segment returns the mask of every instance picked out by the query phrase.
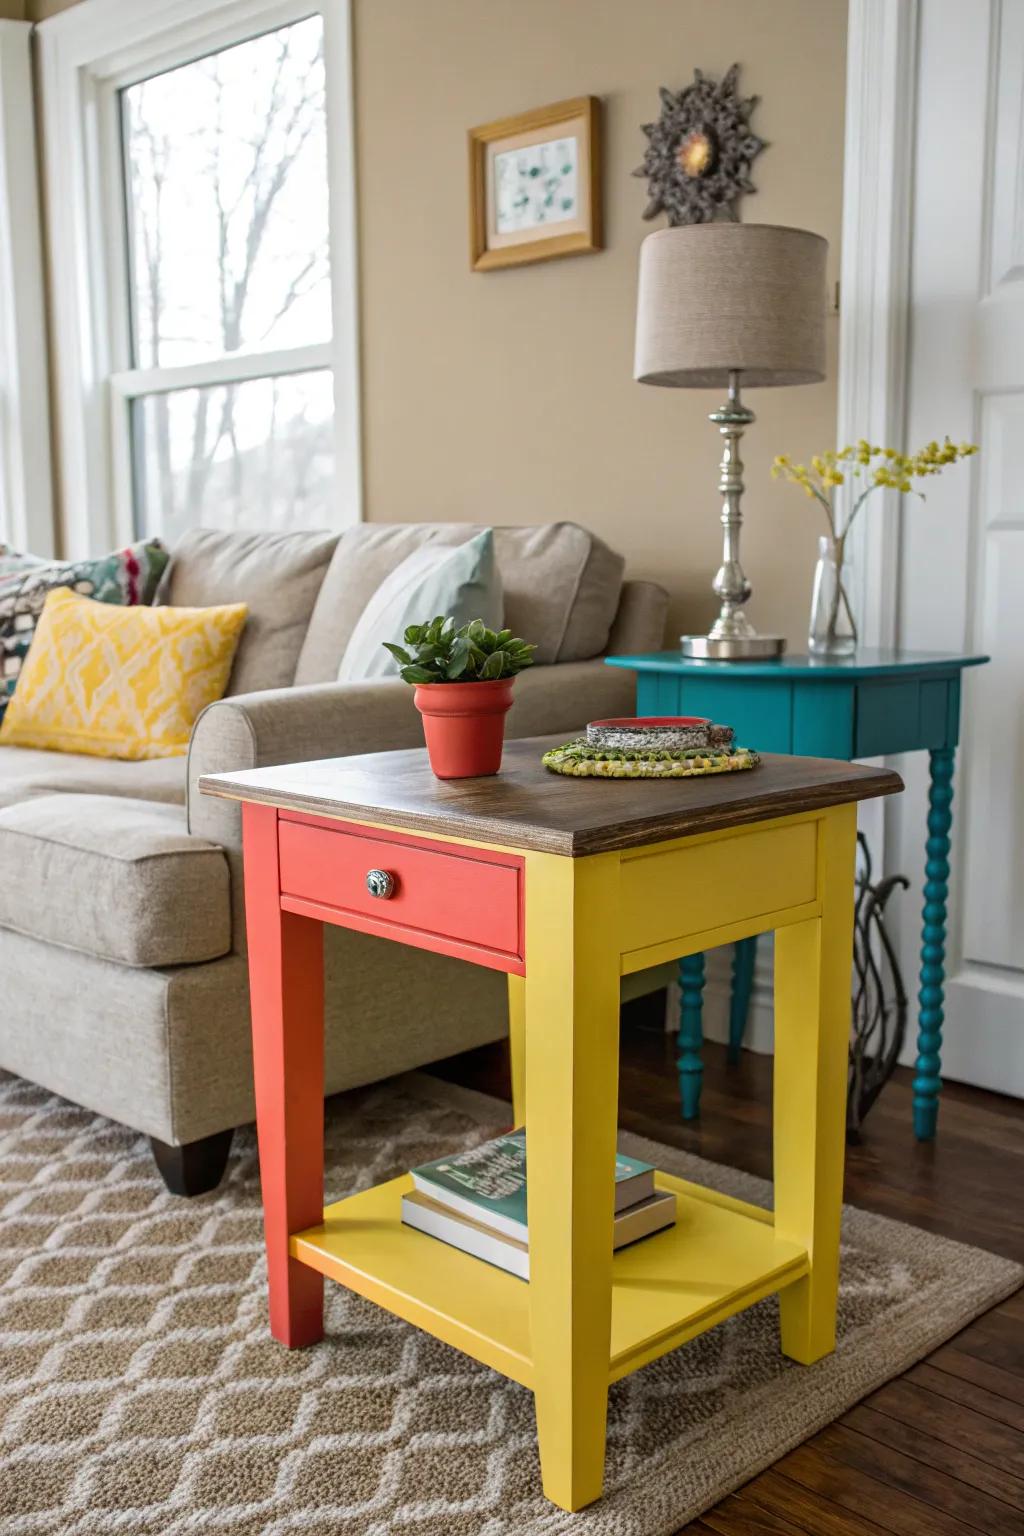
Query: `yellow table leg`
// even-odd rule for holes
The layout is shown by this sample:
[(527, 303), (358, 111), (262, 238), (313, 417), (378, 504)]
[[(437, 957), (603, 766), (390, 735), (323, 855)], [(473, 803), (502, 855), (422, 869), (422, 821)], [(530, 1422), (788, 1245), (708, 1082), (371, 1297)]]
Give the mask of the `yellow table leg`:
[(856, 806), (846, 805), (827, 810), (819, 825), (818, 859), (821, 917), (778, 929), (775, 936), (774, 1160), (776, 1231), (807, 1246), (811, 1265), (811, 1274), (780, 1292), (782, 1351), (788, 1356), (807, 1365), (831, 1352), (835, 1345), (851, 987)]
[(526, 1080), (531, 1342), (542, 1483), (547, 1498), (566, 1510), (577, 1510), (600, 1496), (603, 1478), (610, 1351), (614, 1165), (617, 1120), (619, 957), (617, 925), (618, 858), (613, 854), (580, 858), (527, 854)]
[(525, 1123), (526, 1104), (525, 1093), (526, 1044), (525, 1029), (525, 977), (509, 974), (507, 978), (508, 985), (509, 1040), (513, 1121), (514, 1126), (519, 1127)]

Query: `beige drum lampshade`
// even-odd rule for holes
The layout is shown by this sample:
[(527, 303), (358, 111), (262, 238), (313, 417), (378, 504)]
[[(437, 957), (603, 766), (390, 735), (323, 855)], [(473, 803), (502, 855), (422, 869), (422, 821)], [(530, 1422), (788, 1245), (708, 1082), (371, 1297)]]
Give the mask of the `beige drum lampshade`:
[(825, 377), (825, 267), (828, 241), (808, 231), (767, 225), (715, 223), (661, 229), (649, 235), (641, 245), (634, 377), (640, 382), (671, 387), (727, 387), (729, 371), (740, 370), (741, 387), (816, 383)]

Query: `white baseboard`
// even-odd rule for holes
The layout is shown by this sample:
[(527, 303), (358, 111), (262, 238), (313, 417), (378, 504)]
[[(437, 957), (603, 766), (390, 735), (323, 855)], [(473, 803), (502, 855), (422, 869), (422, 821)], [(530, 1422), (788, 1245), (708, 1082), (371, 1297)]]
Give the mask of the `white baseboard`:
[[(943, 1077), (1018, 1098), (1024, 1098), (1024, 1031), (1021, 1027), (1021, 1009), (1024, 1002), (1024, 986), (1018, 976), (1009, 976), (1001, 968), (980, 966), (967, 963), (949, 977), (946, 984), (947, 1005), (941, 1056)], [(911, 1064), (916, 1053), (917, 1019), (912, 1006), (907, 1037), (907, 1047), (901, 1058)]]
[[(947, 1027), (942, 1050), (942, 1071), (944, 1078), (1024, 1099), (1024, 1032), (1020, 1030), (1017, 999), (1008, 999), (1002, 976), (988, 977), (980, 967), (966, 967), (947, 980), (947, 996), (966, 993), (957, 1010), (971, 1016), (970, 1031)], [(774, 1044), (771, 945), (763, 940), (760, 944), (744, 1047), (761, 1054), (773, 1054)], [(705, 1038), (727, 1045), (731, 991), (731, 949), (719, 949), (707, 955), (703, 1023)], [(912, 999), (901, 1065), (912, 1066), (916, 1053), (917, 1017)], [(670, 987), (665, 1029), (675, 1034), (679, 1019), (679, 990), (677, 982)]]

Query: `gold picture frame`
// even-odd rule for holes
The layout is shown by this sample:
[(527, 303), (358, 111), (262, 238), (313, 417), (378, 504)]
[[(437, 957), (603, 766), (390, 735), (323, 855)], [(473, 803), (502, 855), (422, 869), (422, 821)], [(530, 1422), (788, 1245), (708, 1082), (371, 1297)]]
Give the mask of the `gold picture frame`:
[(470, 183), (470, 260), (472, 271), (485, 271), (603, 249), (601, 186), (601, 103), (597, 97), (587, 96), (567, 100), (471, 129), (468, 134)]

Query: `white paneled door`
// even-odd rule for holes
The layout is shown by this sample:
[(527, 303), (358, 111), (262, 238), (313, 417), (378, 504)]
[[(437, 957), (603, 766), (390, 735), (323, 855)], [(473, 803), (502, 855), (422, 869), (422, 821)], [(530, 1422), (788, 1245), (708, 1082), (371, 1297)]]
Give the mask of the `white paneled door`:
[[(910, 649), (963, 649), (990, 654), (990, 665), (965, 673), (963, 727), (954, 800), (955, 870), (943, 1055), (943, 1075), (1024, 1097), (1024, 0), (980, 0), (966, 12), (961, 0), (930, 0), (920, 7), (907, 439), (910, 448), (943, 434), (980, 443), (980, 456), (929, 485), (927, 502), (909, 504), (904, 518), (900, 579), (900, 644)], [(926, 796), (926, 765), (906, 758), (907, 791), (894, 815), (897, 837), (891, 866), (914, 872), (920, 867)], [(907, 977), (917, 975), (916, 921), (904, 920), (901, 947)]]

